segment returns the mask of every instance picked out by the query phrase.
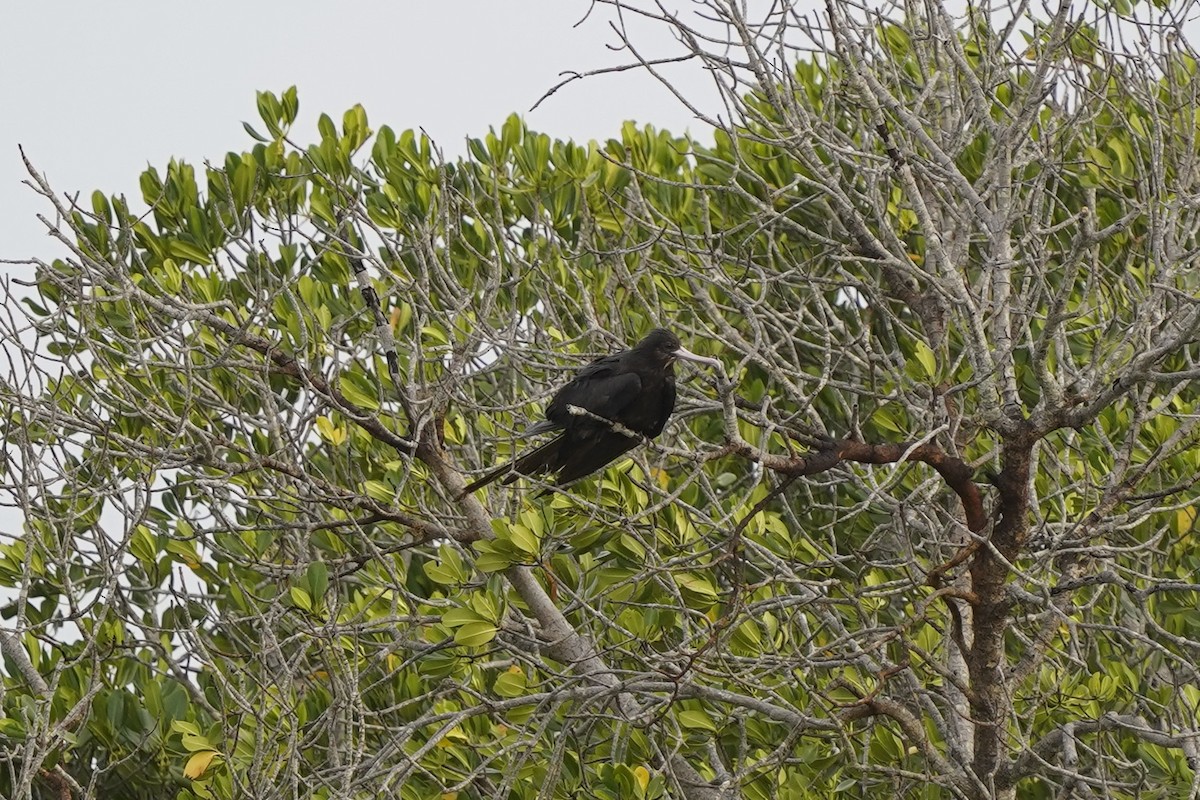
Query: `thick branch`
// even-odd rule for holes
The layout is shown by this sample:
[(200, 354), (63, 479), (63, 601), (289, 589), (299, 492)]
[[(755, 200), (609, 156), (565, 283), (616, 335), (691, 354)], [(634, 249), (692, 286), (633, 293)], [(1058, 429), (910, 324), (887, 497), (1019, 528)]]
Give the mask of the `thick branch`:
[[(529, 567), (517, 564), (506, 569), (505, 576), (539, 624), (542, 636), (547, 642), (546, 652), (553, 659), (567, 665), (576, 673), (592, 683), (615, 691), (618, 708), (627, 719), (638, 720), (645, 716), (642, 707), (630, 692), (621, 690), (621, 679), (605, 661), (593, 643), (579, 633), (556, 605)], [(448, 454), (442, 449), (440, 442), (426, 430), (416, 450), (417, 457), (427, 465), (450, 496), (459, 498), (465, 510), (470, 534), (489, 540), (494, 537), (489, 515), (481, 503), (472, 495), (463, 495), (466, 484), (461, 473), (450, 463)], [(709, 784), (682, 755), (663, 753), (664, 758), (677, 782), (682, 796), (688, 800), (721, 800), (721, 790)]]
[(813, 475), (830, 470), (844, 462), (879, 464), (910, 462), (924, 463), (934, 468), (956, 494), (962, 503), (968, 528), (977, 534), (986, 528), (987, 520), (979, 487), (972, 479), (974, 470), (962, 459), (952, 456), (937, 446), (929, 443), (891, 443), (877, 444), (843, 439), (821, 444), (815, 452), (804, 456), (787, 457), (763, 453), (741, 439), (730, 444), (731, 452), (761, 463), (764, 467), (787, 475), (800, 476)]

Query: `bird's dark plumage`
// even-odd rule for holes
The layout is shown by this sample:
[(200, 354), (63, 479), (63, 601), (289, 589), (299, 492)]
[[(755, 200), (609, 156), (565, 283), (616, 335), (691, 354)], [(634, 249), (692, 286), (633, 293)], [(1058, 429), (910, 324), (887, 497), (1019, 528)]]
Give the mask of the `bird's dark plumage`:
[(673, 410), (676, 396), (673, 366), (675, 359), (682, 358), (719, 366), (716, 360), (698, 356), (684, 349), (675, 335), (664, 329), (655, 329), (631, 349), (595, 360), (580, 370), (575, 378), (557, 392), (545, 410), (545, 419), (526, 430), (525, 435), (558, 431), (555, 438), (475, 480), (464, 489), (464, 495), (503, 477), (503, 483), (511, 483), (520, 475), (553, 474), (555, 485), (567, 484), (602, 467), (638, 445), (644, 437), (655, 438), (662, 432)]

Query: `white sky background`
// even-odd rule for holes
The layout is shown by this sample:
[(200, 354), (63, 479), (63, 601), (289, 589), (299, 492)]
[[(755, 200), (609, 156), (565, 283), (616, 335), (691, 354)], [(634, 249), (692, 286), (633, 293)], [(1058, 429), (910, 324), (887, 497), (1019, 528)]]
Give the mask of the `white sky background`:
[[(617, 136), (625, 119), (707, 139), (707, 127), (643, 69), (592, 77), (566, 85), (531, 113), (530, 107), (570, 71), (584, 72), (634, 61), (628, 53), (614, 51), (613, 9), (583, 0), (358, 0), (342, 3), (312, 0), (215, 0), (199, 3), (176, 0), (118, 0), (108, 3), (58, 0), (6, 3), (0, 11), (0, 260), (61, 255), (35, 215), (49, 210), (23, 182), (27, 177), (17, 149), (18, 143), (59, 194), (80, 192), (85, 202), (93, 190), (126, 195), (134, 209), (142, 203), (137, 178), (149, 164), (163, 168), (171, 156), (199, 165), (254, 146), (240, 124), (246, 120), (260, 129), (254, 92), (298, 86), (301, 114), (291, 133), (298, 145), (316, 141), (316, 117), (324, 111), (336, 120), (356, 102), (365, 105), (372, 128), (424, 128), (449, 159), (465, 153), (465, 138), (481, 136), (516, 111), (534, 130), (580, 142)], [(694, 61), (660, 68), (684, 96), (714, 116), (724, 112), (710, 76)], [(684, 52), (664, 25), (624, 14), (633, 41), (647, 59), (676, 56)], [(695, 26), (704, 6), (694, 0), (664, 0), (664, 7)], [(1177, 0), (1176, 13), (1189, 20), (1184, 31), (1196, 43), (1197, 0)], [(764, 18), (774, 0), (748, 0), (750, 21)], [(798, 12), (823, 14), (824, 0), (791, 0)], [(31, 278), (32, 267), (0, 265), (0, 275)], [(1035, 15), (1045, 18), (1056, 0), (1035, 0)], [(1097, 13), (1089, 0), (1074, 0), (1079, 12)], [(945, 0), (955, 14), (964, 11), (964, 0)]]
[[(17, 144), (57, 192), (123, 194), (140, 206), (139, 175), (150, 163), (161, 169), (172, 156), (199, 165), (254, 146), (240, 124), (246, 120), (261, 129), (255, 105), (255, 90), (282, 91), (295, 83), (302, 108), (292, 138), (303, 145), (316, 140), (316, 116), (325, 111), (340, 124), (342, 112), (357, 102), (366, 106), (371, 127), (424, 128), (450, 159), (465, 152), (464, 140), (500, 126), (510, 112), (522, 113), (530, 126), (555, 138), (604, 139), (617, 135), (624, 119), (704, 136), (706, 128), (643, 70), (606, 75), (570, 83), (532, 112), (527, 110), (568, 71), (583, 71), (632, 61), (628, 54), (609, 49), (619, 41), (608, 25), (612, 11), (599, 7), (581, 24), (591, 4), (586, 0), (404, 0), (334, 3), (311, 0), (213, 0), (203, 3), (134, 0), (103, 3), (73, 1), (5, 4), (0, 22), (0, 258), (17, 259), (60, 255), (34, 214), (50, 212), (27, 186)], [(665, 69), (687, 96), (718, 114), (718, 95), (697, 61)], [(663, 26), (635, 24), (635, 42), (649, 58), (676, 55), (682, 51)], [(14, 277), (32, 277), (32, 267), (0, 266)], [(681, 0), (678, 11), (690, 15), (693, 3)]]

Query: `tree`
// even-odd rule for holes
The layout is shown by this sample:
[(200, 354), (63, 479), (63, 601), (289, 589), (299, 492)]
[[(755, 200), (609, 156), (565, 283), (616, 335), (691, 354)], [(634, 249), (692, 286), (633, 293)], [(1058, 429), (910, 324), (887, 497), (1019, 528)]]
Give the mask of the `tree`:
[[(448, 162), (423, 135), (371, 129), (361, 106), (321, 123), (315, 145), (294, 144), (297, 92), (259, 94), (257, 144), (201, 171), (179, 161), (141, 176), (147, 215), (98, 191), (85, 209), (29, 172), (59, 221), (47, 225), (70, 255), (37, 263), (36, 296), (7, 300), (3, 488), (26, 522), (0, 549), (0, 579), (10, 590), (3, 631), (5, 796), (794, 798), (852, 796), (1171, 797), (1199, 795), (1195, 517), (1198, 328), (1197, 63), (1169, 8), (1143, 4), (1077, 17), (1064, 2), (1045, 20), (1017, 8), (956, 18), (934, 3), (878, 14), (835, 0), (817, 22), (785, 7), (752, 21), (739, 3), (714, 0), (704, 8), (729, 36), (647, 5), (617, 7), (673, 28), (687, 57), (716, 75), (729, 111), (694, 139), (627, 123), (618, 139), (582, 146), (528, 130), (515, 115)], [(515, 486), (462, 497), (468, 478), (508, 457), (552, 390), (586, 359), (626, 346), (656, 324), (668, 324), (692, 350), (722, 359), (725, 376), (686, 370), (668, 433), (598, 476), (542, 499)]]

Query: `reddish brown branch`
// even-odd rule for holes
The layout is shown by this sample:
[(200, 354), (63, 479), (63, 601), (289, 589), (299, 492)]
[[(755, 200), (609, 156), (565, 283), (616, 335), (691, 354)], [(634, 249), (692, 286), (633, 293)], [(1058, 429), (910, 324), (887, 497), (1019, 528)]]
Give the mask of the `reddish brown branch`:
[[(817, 444), (813, 452), (802, 456), (787, 457), (763, 454), (746, 443), (731, 443), (722, 448), (722, 455), (735, 453), (759, 461), (767, 468), (795, 478), (827, 471), (845, 461), (869, 464), (899, 463), (903, 461), (924, 463), (936, 470), (961, 500), (968, 529), (973, 533), (982, 535), (988, 523), (979, 486), (972, 480), (974, 471), (966, 462), (929, 443), (893, 443), (875, 444), (851, 440), (828, 440)], [(979, 549), (982, 540), (976, 539), (958, 552), (953, 558), (930, 571), (926, 582), (935, 587), (940, 587), (945, 574), (966, 561)]]
[(53, 795), (58, 800), (71, 800), (72, 796), (71, 785), (67, 778), (62, 774), (46, 769), (41, 769), (38, 776), (46, 783)]
[(845, 461), (870, 464), (898, 463), (904, 461), (925, 463), (937, 471), (958, 496), (963, 505), (968, 528), (975, 533), (980, 533), (987, 527), (987, 519), (980, 490), (973, 480), (973, 469), (961, 459), (950, 455), (934, 444), (890, 443), (878, 444), (849, 440), (831, 440), (810, 454), (795, 457), (765, 456), (747, 445), (728, 447), (727, 452), (732, 452), (758, 460), (768, 469), (796, 477), (816, 474), (830, 469)]
[(906, 443), (892, 444), (870, 444), (861, 442), (843, 441), (837, 443), (839, 455), (845, 460), (871, 464), (894, 463), (904, 460), (924, 463), (935, 469), (958, 496), (962, 503), (968, 529), (974, 533), (981, 533), (987, 527), (987, 518), (979, 489), (972, 479), (974, 470), (961, 459), (951, 456), (937, 446), (928, 443), (916, 445)]

